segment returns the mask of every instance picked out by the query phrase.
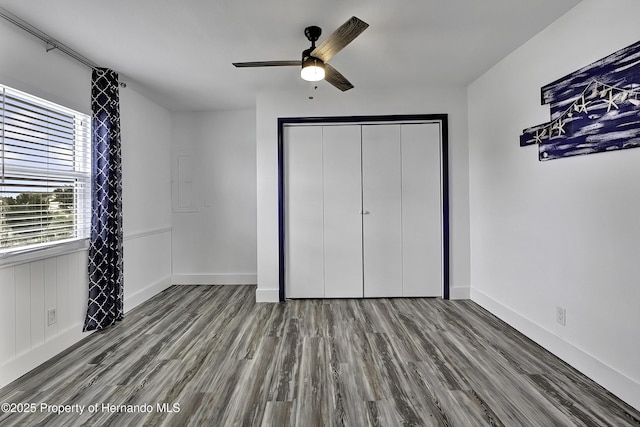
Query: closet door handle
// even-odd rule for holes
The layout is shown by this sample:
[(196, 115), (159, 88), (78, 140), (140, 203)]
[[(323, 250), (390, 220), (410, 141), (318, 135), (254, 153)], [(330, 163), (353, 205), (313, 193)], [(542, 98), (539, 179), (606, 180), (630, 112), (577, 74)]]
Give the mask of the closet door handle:
[(371, 212), (364, 210), (362, 210), (357, 213), (364, 215), (369, 215), (370, 213)]

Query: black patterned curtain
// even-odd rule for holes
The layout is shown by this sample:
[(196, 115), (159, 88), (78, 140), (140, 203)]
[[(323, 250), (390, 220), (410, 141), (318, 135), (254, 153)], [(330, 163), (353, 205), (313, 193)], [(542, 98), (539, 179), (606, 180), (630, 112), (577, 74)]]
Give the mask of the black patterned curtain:
[(121, 154), (118, 74), (108, 69), (95, 69), (92, 75), (91, 101), (92, 107), (92, 212), (88, 270), (89, 278), (89, 293), (88, 308), (84, 326), (84, 331), (105, 329), (123, 318), (123, 256)]

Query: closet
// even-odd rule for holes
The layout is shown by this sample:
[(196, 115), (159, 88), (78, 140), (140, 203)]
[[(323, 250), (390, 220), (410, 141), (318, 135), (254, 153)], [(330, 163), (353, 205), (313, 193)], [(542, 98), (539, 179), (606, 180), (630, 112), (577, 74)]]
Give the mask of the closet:
[(329, 124), (293, 125), (284, 128), (284, 272), (286, 298), (427, 297), (443, 295), (443, 255), (441, 137), (440, 123), (421, 123)]

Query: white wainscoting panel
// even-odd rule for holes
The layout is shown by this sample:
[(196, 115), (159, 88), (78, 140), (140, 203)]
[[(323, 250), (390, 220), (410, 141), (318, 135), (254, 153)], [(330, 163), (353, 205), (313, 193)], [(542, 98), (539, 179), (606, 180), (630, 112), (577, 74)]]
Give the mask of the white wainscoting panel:
[(14, 269), (0, 269), (0, 292), (2, 296), (0, 300), (0, 364), (4, 361), (9, 360), (15, 357), (16, 345), (15, 335), (16, 323), (16, 308), (14, 304), (16, 297), (16, 293), (14, 283)]
[[(0, 266), (0, 388), (23, 375), (85, 337), (87, 333), (82, 332), (88, 297), (87, 250), (83, 248), (54, 256)], [(171, 285), (171, 228), (162, 228), (125, 236), (124, 250), (125, 256), (125, 312), (142, 303)], [(56, 322), (48, 326), (48, 310), (56, 308)]]
[(125, 234), (124, 251), (124, 270), (125, 274), (124, 283), (125, 292), (124, 299), (124, 307), (125, 313), (167, 288), (171, 285), (172, 271), (171, 267), (172, 261), (171, 248), (172, 230), (170, 226), (136, 233)]
[[(88, 289), (87, 268), (87, 249), (82, 249), (48, 258), (0, 267), (0, 291), (2, 296), (0, 306), (0, 388), (54, 356), (86, 335), (81, 332), (85, 313)], [(56, 322), (48, 326), (47, 311), (56, 308)]]

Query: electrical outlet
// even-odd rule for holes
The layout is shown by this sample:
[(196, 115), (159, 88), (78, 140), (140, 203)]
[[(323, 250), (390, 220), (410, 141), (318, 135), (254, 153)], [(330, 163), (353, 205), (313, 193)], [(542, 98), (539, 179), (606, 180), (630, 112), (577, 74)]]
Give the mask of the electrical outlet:
[(56, 308), (52, 308), (48, 310), (47, 315), (47, 323), (49, 327), (57, 322), (57, 312)]
[(563, 326), (566, 326), (566, 309), (561, 307), (557, 307), (556, 310), (556, 321)]

